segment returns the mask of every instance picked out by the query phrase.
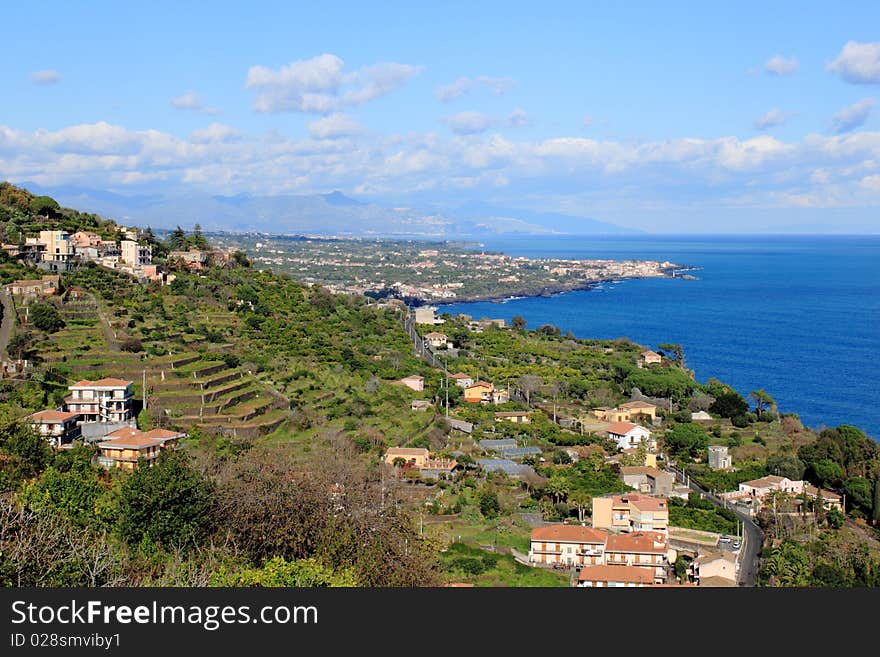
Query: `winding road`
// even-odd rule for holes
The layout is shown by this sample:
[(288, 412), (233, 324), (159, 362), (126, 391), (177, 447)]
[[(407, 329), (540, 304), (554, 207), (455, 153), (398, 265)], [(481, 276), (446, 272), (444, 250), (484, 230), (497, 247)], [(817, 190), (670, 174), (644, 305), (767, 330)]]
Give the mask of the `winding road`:
[(756, 586), (759, 563), (759, 556), (762, 549), (764, 537), (763, 533), (748, 513), (743, 511), (727, 501), (719, 498), (699, 485), (674, 466), (670, 465), (666, 468), (675, 475), (676, 479), (682, 482), (686, 482), (690, 489), (700, 494), (717, 506), (725, 508), (735, 513), (743, 523), (743, 543), (739, 554), (740, 566), (738, 576), (738, 582), (740, 586), (752, 587)]
[(6, 350), (10, 339), (15, 318), (15, 312), (12, 301), (8, 293), (5, 289), (0, 292), (0, 303), (2, 303), (2, 321), (0, 321), (0, 357), (4, 360), (10, 360)]

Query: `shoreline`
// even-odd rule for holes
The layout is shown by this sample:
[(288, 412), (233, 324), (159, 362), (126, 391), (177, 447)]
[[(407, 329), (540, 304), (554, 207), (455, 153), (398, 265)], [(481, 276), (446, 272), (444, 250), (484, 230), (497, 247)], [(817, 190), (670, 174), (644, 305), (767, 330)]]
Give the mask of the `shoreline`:
[(663, 276), (629, 276), (605, 278), (582, 282), (572, 285), (545, 286), (539, 290), (514, 290), (503, 295), (474, 295), (452, 299), (419, 299), (419, 305), (432, 305), (440, 307), (466, 303), (488, 302), (500, 304), (514, 300), (536, 298), (550, 298), (572, 292), (595, 290), (599, 285), (618, 283), (630, 280), (645, 280), (651, 278), (659, 278), (683, 280), (699, 280), (695, 277), (687, 274), (683, 275), (675, 275), (693, 271), (699, 271), (700, 267), (675, 266), (663, 270)]

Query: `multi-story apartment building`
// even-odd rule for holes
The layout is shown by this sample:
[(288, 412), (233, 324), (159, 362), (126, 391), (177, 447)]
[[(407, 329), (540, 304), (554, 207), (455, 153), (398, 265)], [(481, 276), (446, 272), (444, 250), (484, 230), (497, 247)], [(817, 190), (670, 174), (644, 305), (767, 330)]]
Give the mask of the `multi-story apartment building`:
[(68, 387), (71, 393), (64, 401), (69, 412), (81, 414), (81, 422), (127, 422), (133, 418), (133, 403), (132, 382), (113, 378), (105, 378), (97, 381), (83, 380)]
[(125, 264), (134, 268), (143, 267), (151, 264), (151, 247), (141, 245), (132, 240), (123, 240), (121, 243), (121, 261)]

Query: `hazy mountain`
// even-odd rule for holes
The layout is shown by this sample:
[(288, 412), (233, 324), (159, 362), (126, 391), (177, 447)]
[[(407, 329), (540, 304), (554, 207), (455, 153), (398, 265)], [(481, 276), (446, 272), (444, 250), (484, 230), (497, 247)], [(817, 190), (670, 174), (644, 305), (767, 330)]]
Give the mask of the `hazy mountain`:
[(198, 222), (204, 231), (258, 231), (285, 234), (307, 234), (436, 237), (451, 238), (498, 234), (616, 234), (634, 231), (600, 221), (557, 214), (506, 209), (482, 204), (471, 204), (450, 210), (441, 211), (411, 207), (390, 208), (357, 200), (337, 191), (328, 194), (261, 196), (241, 194), (231, 196), (215, 195), (180, 195), (144, 194), (129, 196), (107, 191), (68, 186), (51, 188), (31, 183), (20, 184), (34, 193), (50, 195), (63, 205), (113, 218), (122, 224), (132, 224), (157, 228), (191, 227)]

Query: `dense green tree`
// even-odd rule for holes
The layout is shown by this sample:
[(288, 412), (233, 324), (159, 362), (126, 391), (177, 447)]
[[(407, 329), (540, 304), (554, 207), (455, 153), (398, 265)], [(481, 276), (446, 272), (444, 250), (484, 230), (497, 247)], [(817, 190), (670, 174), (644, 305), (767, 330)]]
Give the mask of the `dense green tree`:
[(325, 566), (313, 558), (288, 561), (281, 557), (270, 558), (261, 568), (247, 568), (229, 572), (224, 569), (212, 576), (210, 585), (224, 587), (349, 587), (357, 586), (356, 576), (352, 570), (348, 569), (337, 571)]
[(212, 518), (210, 512), (214, 505), (213, 485), (193, 469), (189, 462), (189, 457), (184, 451), (165, 451), (153, 468), (143, 463), (125, 480), (120, 488), (118, 501), (119, 515), (117, 530), (121, 538), (131, 545), (138, 545), (145, 540), (162, 546), (187, 548), (195, 545), (211, 530)]
[(512, 318), (512, 325), (514, 329), (520, 330), (525, 329), (526, 325), (526, 321), (521, 315), (517, 315)]
[(795, 455), (788, 453), (777, 453), (770, 457), (767, 462), (767, 469), (770, 473), (788, 478), (792, 480), (799, 480), (803, 478), (805, 469), (805, 464)]
[(500, 511), (500, 505), (497, 494), (495, 491), (488, 489), (483, 489), (480, 493), (478, 499), (478, 503), (481, 513), (488, 518), (493, 518), (497, 516)]
[(863, 477), (852, 477), (843, 482), (843, 489), (846, 495), (847, 506), (854, 511), (857, 511), (865, 517), (869, 516), (872, 510), (873, 498), (873, 487), (871, 482)]
[(29, 210), (33, 213), (47, 218), (52, 218), (56, 216), (60, 210), (59, 204), (52, 198), (48, 196), (36, 196), (29, 202)]
[(176, 251), (185, 250), (187, 246), (186, 234), (184, 230), (178, 225), (169, 235), (166, 240), (166, 244), (169, 251)]
[(748, 404), (739, 393), (729, 388), (724, 391), (718, 392), (710, 392), (716, 398), (709, 409), (711, 413), (716, 414), (724, 418), (731, 418), (739, 416), (743, 416), (748, 412), (749, 408)]
[(705, 450), (708, 446), (709, 438), (703, 427), (695, 423), (687, 423), (675, 424), (672, 428), (664, 437), (664, 443), (667, 450), (674, 456), (688, 460), (698, 455), (701, 450)]
[(59, 330), (65, 326), (65, 322), (61, 317), (58, 311), (53, 305), (46, 303), (36, 303), (29, 307), (28, 316), (31, 323), (38, 329), (51, 333)]

